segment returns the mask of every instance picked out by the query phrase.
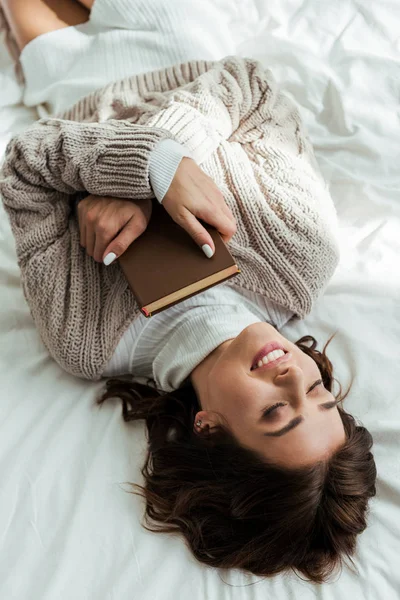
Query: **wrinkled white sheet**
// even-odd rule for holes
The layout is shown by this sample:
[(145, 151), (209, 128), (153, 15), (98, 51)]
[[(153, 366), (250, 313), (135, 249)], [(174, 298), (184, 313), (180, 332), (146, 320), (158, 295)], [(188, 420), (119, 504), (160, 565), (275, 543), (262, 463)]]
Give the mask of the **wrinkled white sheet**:
[[(0, 392), (0, 597), (5, 600), (177, 600), (223, 600), (279, 598), (314, 599), (395, 600), (400, 598), (400, 397), (398, 391), (400, 375), (399, 341), (400, 337), (400, 125), (398, 100), (400, 91), (400, 8), (396, 0), (389, 1), (215, 0), (230, 13), (238, 54), (260, 59), (301, 105), (322, 171), (329, 182), (341, 222), (342, 260), (325, 294), (308, 318), (283, 330), (292, 341), (310, 332), (323, 344), (334, 330), (339, 332), (329, 348), (338, 379), (345, 385), (354, 377), (353, 389), (346, 401), (347, 407), (373, 432), (378, 473), (378, 497), (371, 502), (370, 526), (359, 540), (355, 575), (347, 568), (335, 582), (315, 587), (291, 575), (265, 580), (236, 571), (224, 572), (203, 567), (194, 559), (179, 537), (149, 533), (141, 525), (143, 501), (127, 492), (126, 481), (142, 482), (140, 471), (145, 454), (145, 436), (142, 424), (124, 424), (119, 403), (113, 401), (98, 409), (93, 402), (102, 385), (78, 380), (63, 372), (48, 355), (37, 334), (21, 290), (13, 240), (4, 210), (0, 208)], [(35, 112), (16, 105), (21, 96), (3, 47), (0, 51), (0, 152), (10, 136), (35, 118)]]

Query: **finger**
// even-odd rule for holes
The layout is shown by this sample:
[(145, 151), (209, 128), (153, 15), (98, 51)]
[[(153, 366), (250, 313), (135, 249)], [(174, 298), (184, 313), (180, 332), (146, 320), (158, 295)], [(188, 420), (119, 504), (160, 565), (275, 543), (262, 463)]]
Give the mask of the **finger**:
[(233, 213), (229, 207), (226, 203), (224, 199), (221, 205), (221, 208), (224, 213), (230, 220), (233, 224), (236, 231), (236, 220), (233, 214)]
[(79, 229), (80, 233), (80, 245), (85, 248), (86, 240), (86, 222), (82, 212), (82, 207), (78, 205), (77, 212)]
[(236, 223), (228, 216), (221, 210), (208, 210), (202, 213), (200, 218), (208, 224), (214, 227), (220, 234), (222, 238), (225, 243), (229, 242), (230, 240), (236, 232)]
[(120, 232), (120, 230), (114, 231), (110, 233), (105, 232), (101, 232), (98, 230), (96, 230), (95, 240), (95, 244), (93, 256), (94, 260), (98, 262), (102, 262), (105, 250), (107, 246), (111, 241), (115, 239)]
[(213, 179), (207, 176), (207, 180), (209, 184), (208, 190), (205, 186), (203, 189), (204, 194), (210, 199), (212, 199), (212, 204), (218, 203), (218, 209), (221, 209), (224, 214), (229, 217), (236, 226), (236, 221), (234, 216), (230, 208), (226, 202), (224, 194), (221, 190), (216, 184)]
[(86, 227), (83, 221), (79, 226), (80, 226), (80, 244), (84, 249), (86, 245)]
[(86, 251), (89, 256), (93, 257), (95, 244), (95, 234), (94, 229), (93, 227), (89, 225), (90, 226), (86, 226)]
[(224, 213), (227, 216), (235, 223), (236, 223), (234, 216), (230, 208), (226, 202), (224, 195), (220, 189), (220, 188), (216, 186), (212, 179), (211, 181), (212, 184), (210, 193), (205, 192), (209, 198), (211, 198), (217, 202), (219, 207)]
[(132, 217), (121, 231), (108, 245), (103, 254), (103, 261), (105, 265), (109, 265), (122, 255), (131, 244), (136, 239), (143, 233), (146, 227)]
[(208, 258), (212, 257), (215, 251), (215, 246), (211, 236), (205, 228), (191, 212), (186, 209), (181, 214), (174, 219), (192, 238)]

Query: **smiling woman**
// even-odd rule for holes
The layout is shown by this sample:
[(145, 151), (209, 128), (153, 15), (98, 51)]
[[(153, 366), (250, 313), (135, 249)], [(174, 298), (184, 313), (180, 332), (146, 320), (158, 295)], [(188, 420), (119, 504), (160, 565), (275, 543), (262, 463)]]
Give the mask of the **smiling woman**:
[[(255, 451), (267, 459), (291, 467), (303, 465), (326, 459), (345, 442), (344, 427), (336, 406), (340, 400), (334, 398), (330, 390), (326, 388), (316, 361), (297, 346), (285, 338), (269, 323), (254, 323), (243, 330), (236, 338), (225, 341), (193, 370), (191, 378), (202, 407), (196, 416), (196, 422), (201, 422), (201, 426), (212, 428), (223, 422), (242, 445)], [(253, 359), (248, 359), (254, 352), (253, 348), (264, 346)], [(285, 355), (275, 354), (279, 348)], [(271, 340), (267, 345), (263, 345), (264, 340)]]
[[(355, 549), (356, 536), (365, 529), (368, 499), (375, 494), (375, 466), (371, 452), (372, 436), (341, 407), (342, 395), (332, 396), (332, 364), (311, 337), (292, 343), (278, 332), (294, 314), (304, 319), (326, 287), (340, 259), (334, 205), (319, 171), (297, 107), (278, 87), (270, 71), (258, 60), (228, 55), (220, 21), (201, 21), (205, 3), (137, 1), (133, 12), (126, 1), (95, 0), (88, 27), (65, 27), (59, 14), (44, 36), (36, 12), (30, 15), (37, 40), (24, 46), (21, 58), (26, 83), (24, 101), (29, 105), (43, 104), (55, 118), (45, 118), (13, 138), (8, 145), (0, 185), (3, 201), (12, 225), (25, 296), (44, 343), (57, 362), (71, 374), (92, 379), (129, 374), (129, 381), (111, 379), (99, 403), (116, 395), (122, 399), (124, 420), (145, 419), (149, 436), (149, 454), (143, 470), (147, 517), (158, 531), (181, 531), (198, 560), (214, 567), (238, 567), (259, 575), (271, 575), (290, 568), (320, 583)], [(151, 202), (155, 197), (200, 246), (208, 243), (198, 226), (201, 220), (215, 227), (227, 242), (242, 271), (233, 285), (215, 286), (145, 320), (117, 263), (121, 249), (111, 248), (104, 228), (113, 212), (112, 241), (124, 224), (136, 218), (138, 207), (128, 203)], [(156, 389), (135, 382), (135, 378), (152, 374)], [(13, 8), (46, 2), (0, 0)], [(138, 21), (149, 35), (148, 46), (138, 34)], [(140, 231), (148, 224), (142, 203)], [(49, 0), (57, 9), (65, 3)]]
[(132, 484), (134, 492), (145, 496), (147, 528), (152, 531), (181, 532), (197, 559), (213, 567), (245, 569), (257, 575), (269, 576), (290, 569), (317, 583), (325, 582), (355, 552), (357, 535), (366, 529), (368, 500), (375, 495), (376, 468), (371, 451), (372, 439), (368, 431), (343, 409), (342, 402), (348, 393), (332, 396), (333, 367), (325, 352), (330, 339), (321, 353), (313, 337), (307, 336), (292, 344), (267, 324), (260, 324), (264, 340), (267, 331), (282, 343), (290, 355), (285, 362), (270, 369), (251, 370), (250, 340), (257, 334), (253, 325), (221, 349), (178, 390), (165, 394), (150, 386), (114, 379), (107, 381), (107, 389), (97, 403), (118, 396), (122, 401), (124, 421), (145, 419), (149, 441), (149, 452), (142, 472), (146, 485)]

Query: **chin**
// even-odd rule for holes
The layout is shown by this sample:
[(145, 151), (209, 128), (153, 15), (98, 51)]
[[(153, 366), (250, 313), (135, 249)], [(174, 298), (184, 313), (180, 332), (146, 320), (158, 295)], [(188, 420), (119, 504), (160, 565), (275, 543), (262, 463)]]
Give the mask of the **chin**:
[(282, 338), (281, 334), (277, 330), (274, 326), (266, 322), (258, 322), (250, 325), (243, 331), (248, 331), (249, 334), (253, 335), (258, 338), (258, 341), (263, 341), (268, 342), (278, 338)]

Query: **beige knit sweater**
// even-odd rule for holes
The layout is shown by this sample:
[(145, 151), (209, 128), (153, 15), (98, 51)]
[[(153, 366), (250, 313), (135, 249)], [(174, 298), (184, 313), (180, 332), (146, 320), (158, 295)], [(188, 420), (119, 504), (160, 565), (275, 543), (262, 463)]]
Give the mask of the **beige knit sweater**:
[(99, 379), (119, 340), (133, 319), (141, 314), (117, 262), (107, 267), (94, 261), (80, 245), (78, 223), (72, 208), (72, 200), (77, 191), (137, 199), (154, 197), (149, 181), (149, 154), (160, 140), (170, 137), (185, 145), (192, 153), (196, 161), (220, 188), (237, 221), (237, 231), (228, 245), (242, 272), (231, 283), (257, 292), (293, 311), (301, 318), (309, 313), (314, 302), (325, 288), (338, 263), (335, 210), (328, 192), (317, 171), (311, 147), (296, 107), (277, 87), (270, 72), (257, 60), (229, 56), (217, 62), (193, 61), (119, 81), (84, 98), (60, 118), (41, 120), (11, 140), (7, 149), (0, 187), (15, 239), (24, 293), (41, 336), (50, 353), (64, 369), (76, 375), (92, 379)]

